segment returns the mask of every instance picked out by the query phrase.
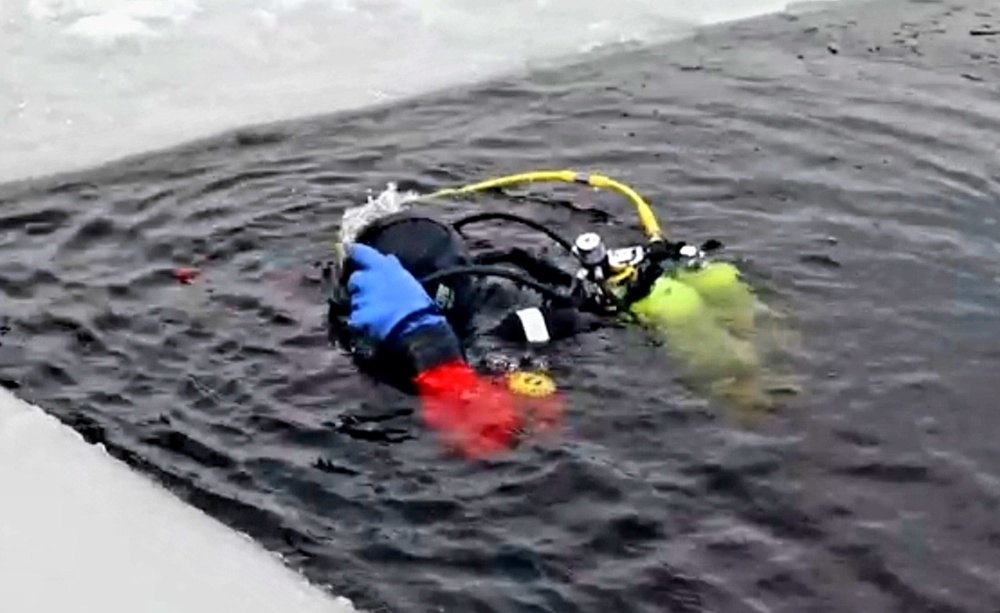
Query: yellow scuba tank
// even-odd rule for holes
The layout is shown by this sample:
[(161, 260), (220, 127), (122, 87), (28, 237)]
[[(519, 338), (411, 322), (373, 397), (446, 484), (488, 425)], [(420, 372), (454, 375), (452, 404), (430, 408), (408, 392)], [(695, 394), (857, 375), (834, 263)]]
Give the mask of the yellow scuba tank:
[(693, 287), (667, 275), (661, 275), (655, 282), (647, 296), (633, 303), (630, 308), (631, 312), (644, 323), (659, 328), (666, 328), (690, 324), (695, 318), (704, 316), (706, 306), (699, 292)]
[(713, 376), (742, 373), (755, 367), (757, 359), (751, 346), (735, 336), (717, 319), (712, 306), (695, 288), (668, 273), (660, 276), (655, 282), (648, 295), (632, 304), (629, 310), (642, 324), (660, 333), (667, 342), (669, 351), (682, 359), (688, 369)]
[(760, 356), (752, 340), (742, 334), (752, 328), (756, 297), (741, 279), (737, 268), (729, 263), (701, 261), (693, 265), (679, 266), (664, 272), (656, 279), (647, 295), (631, 304), (629, 311), (642, 324), (661, 336), (667, 350), (677, 361), (681, 376), (690, 384), (712, 396), (724, 398), (739, 408), (749, 410), (769, 406), (770, 402), (760, 384)]
[(679, 267), (674, 273), (678, 281), (694, 289), (711, 310), (714, 317), (732, 333), (741, 336), (747, 336), (753, 331), (756, 298), (749, 285), (744, 282), (738, 268), (732, 264), (725, 262), (712, 261), (693, 266)]

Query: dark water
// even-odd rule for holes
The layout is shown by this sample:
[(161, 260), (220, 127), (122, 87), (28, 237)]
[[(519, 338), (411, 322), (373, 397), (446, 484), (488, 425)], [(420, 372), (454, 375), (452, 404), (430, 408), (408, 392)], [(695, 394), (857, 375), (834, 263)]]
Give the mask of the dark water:
[[(77, 175), (0, 187), (0, 285), (6, 326), (0, 366), (3, 381), (220, 519), (254, 536), (313, 579), (375, 611), (805, 612), (810, 611), (1000, 612), (1000, 459), (997, 372), (1000, 365), (1000, 97), (1000, 36), (970, 36), (971, 29), (1000, 25), (1000, 10), (981, 3), (879, 2), (796, 19), (770, 18), (707, 33), (691, 41), (360, 114), (249, 130)], [(672, 236), (721, 239), (760, 285), (794, 313), (803, 339), (795, 357), (803, 392), (748, 426), (678, 383), (664, 354), (635, 330), (609, 329), (560, 346), (547, 355), (572, 403), (561, 439), (521, 449), (498, 461), (475, 465), (449, 458), (415, 422), (411, 399), (372, 385), (326, 342), (311, 261), (329, 250), (342, 210), (397, 179), (428, 186), (461, 183), (537, 167), (599, 171), (634, 184), (650, 198)], [(631, 211), (613, 196), (577, 192), (576, 207), (522, 201), (518, 210), (570, 233), (594, 226), (617, 241), (634, 238)], [(204, 277), (192, 286), (178, 285), (171, 271), (186, 265), (203, 265)], [(536, 235), (508, 229), (501, 239), (536, 245)], [(448, 217), (467, 209), (458, 203), (441, 208)], [(557, 201), (570, 191), (539, 188)]]

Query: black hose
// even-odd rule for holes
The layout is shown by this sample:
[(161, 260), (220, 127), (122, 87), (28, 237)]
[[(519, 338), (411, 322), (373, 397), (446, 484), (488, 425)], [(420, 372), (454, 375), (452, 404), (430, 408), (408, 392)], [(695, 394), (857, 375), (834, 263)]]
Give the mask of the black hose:
[(461, 275), (502, 277), (536, 291), (545, 297), (554, 300), (558, 300), (564, 297), (555, 288), (539, 282), (518, 271), (498, 266), (472, 265), (468, 266), (458, 266), (437, 271), (420, 279), (421, 284), (427, 284), (444, 278)]
[(520, 270), (535, 280), (553, 287), (560, 287), (572, 284), (574, 276), (546, 259), (532, 254), (525, 250), (518, 247), (489, 251), (478, 254), (473, 258), (474, 265), (496, 265), (500, 264), (510, 266)]
[(515, 214), (502, 212), (485, 212), (471, 215), (456, 221), (451, 225), (464, 237), (465, 236), (461, 231), (462, 227), (469, 224), (484, 221), (496, 219), (501, 219), (521, 224), (536, 230), (546, 235), (562, 247), (568, 252), (572, 253), (572, 243), (554, 231), (542, 224)]

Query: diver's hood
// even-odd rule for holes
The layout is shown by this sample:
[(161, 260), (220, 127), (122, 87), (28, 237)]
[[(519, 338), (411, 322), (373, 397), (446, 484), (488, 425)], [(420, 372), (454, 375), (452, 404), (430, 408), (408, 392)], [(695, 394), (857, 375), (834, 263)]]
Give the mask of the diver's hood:
[[(405, 211), (378, 218), (360, 231), (355, 241), (372, 247), (385, 254), (395, 255), (404, 267), (417, 279), (422, 279), (434, 273), (454, 267), (471, 265), (473, 260), (464, 242), (454, 228), (430, 218)], [(457, 334), (461, 337), (470, 331), (474, 314), (476, 287), (471, 276), (458, 275), (424, 283), (424, 288), (442, 311)], [(344, 282), (352, 271), (346, 267), (344, 271)]]

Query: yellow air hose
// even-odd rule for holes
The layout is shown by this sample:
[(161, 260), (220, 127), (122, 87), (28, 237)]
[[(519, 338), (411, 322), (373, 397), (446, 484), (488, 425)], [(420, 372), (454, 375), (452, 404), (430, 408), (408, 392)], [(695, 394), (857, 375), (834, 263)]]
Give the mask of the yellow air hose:
[(456, 188), (446, 188), (418, 198), (417, 200), (434, 199), (446, 196), (467, 194), (529, 182), (561, 182), (581, 184), (597, 188), (610, 189), (618, 192), (626, 197), (634, 204), (641, 224), (649, 240), (654, 241), (663, 240), (664, 236), (652, 208), (638, 192), (629, 186), (603, 175), (580, 173), (570, 170), (540, 170), (498, 177)]

